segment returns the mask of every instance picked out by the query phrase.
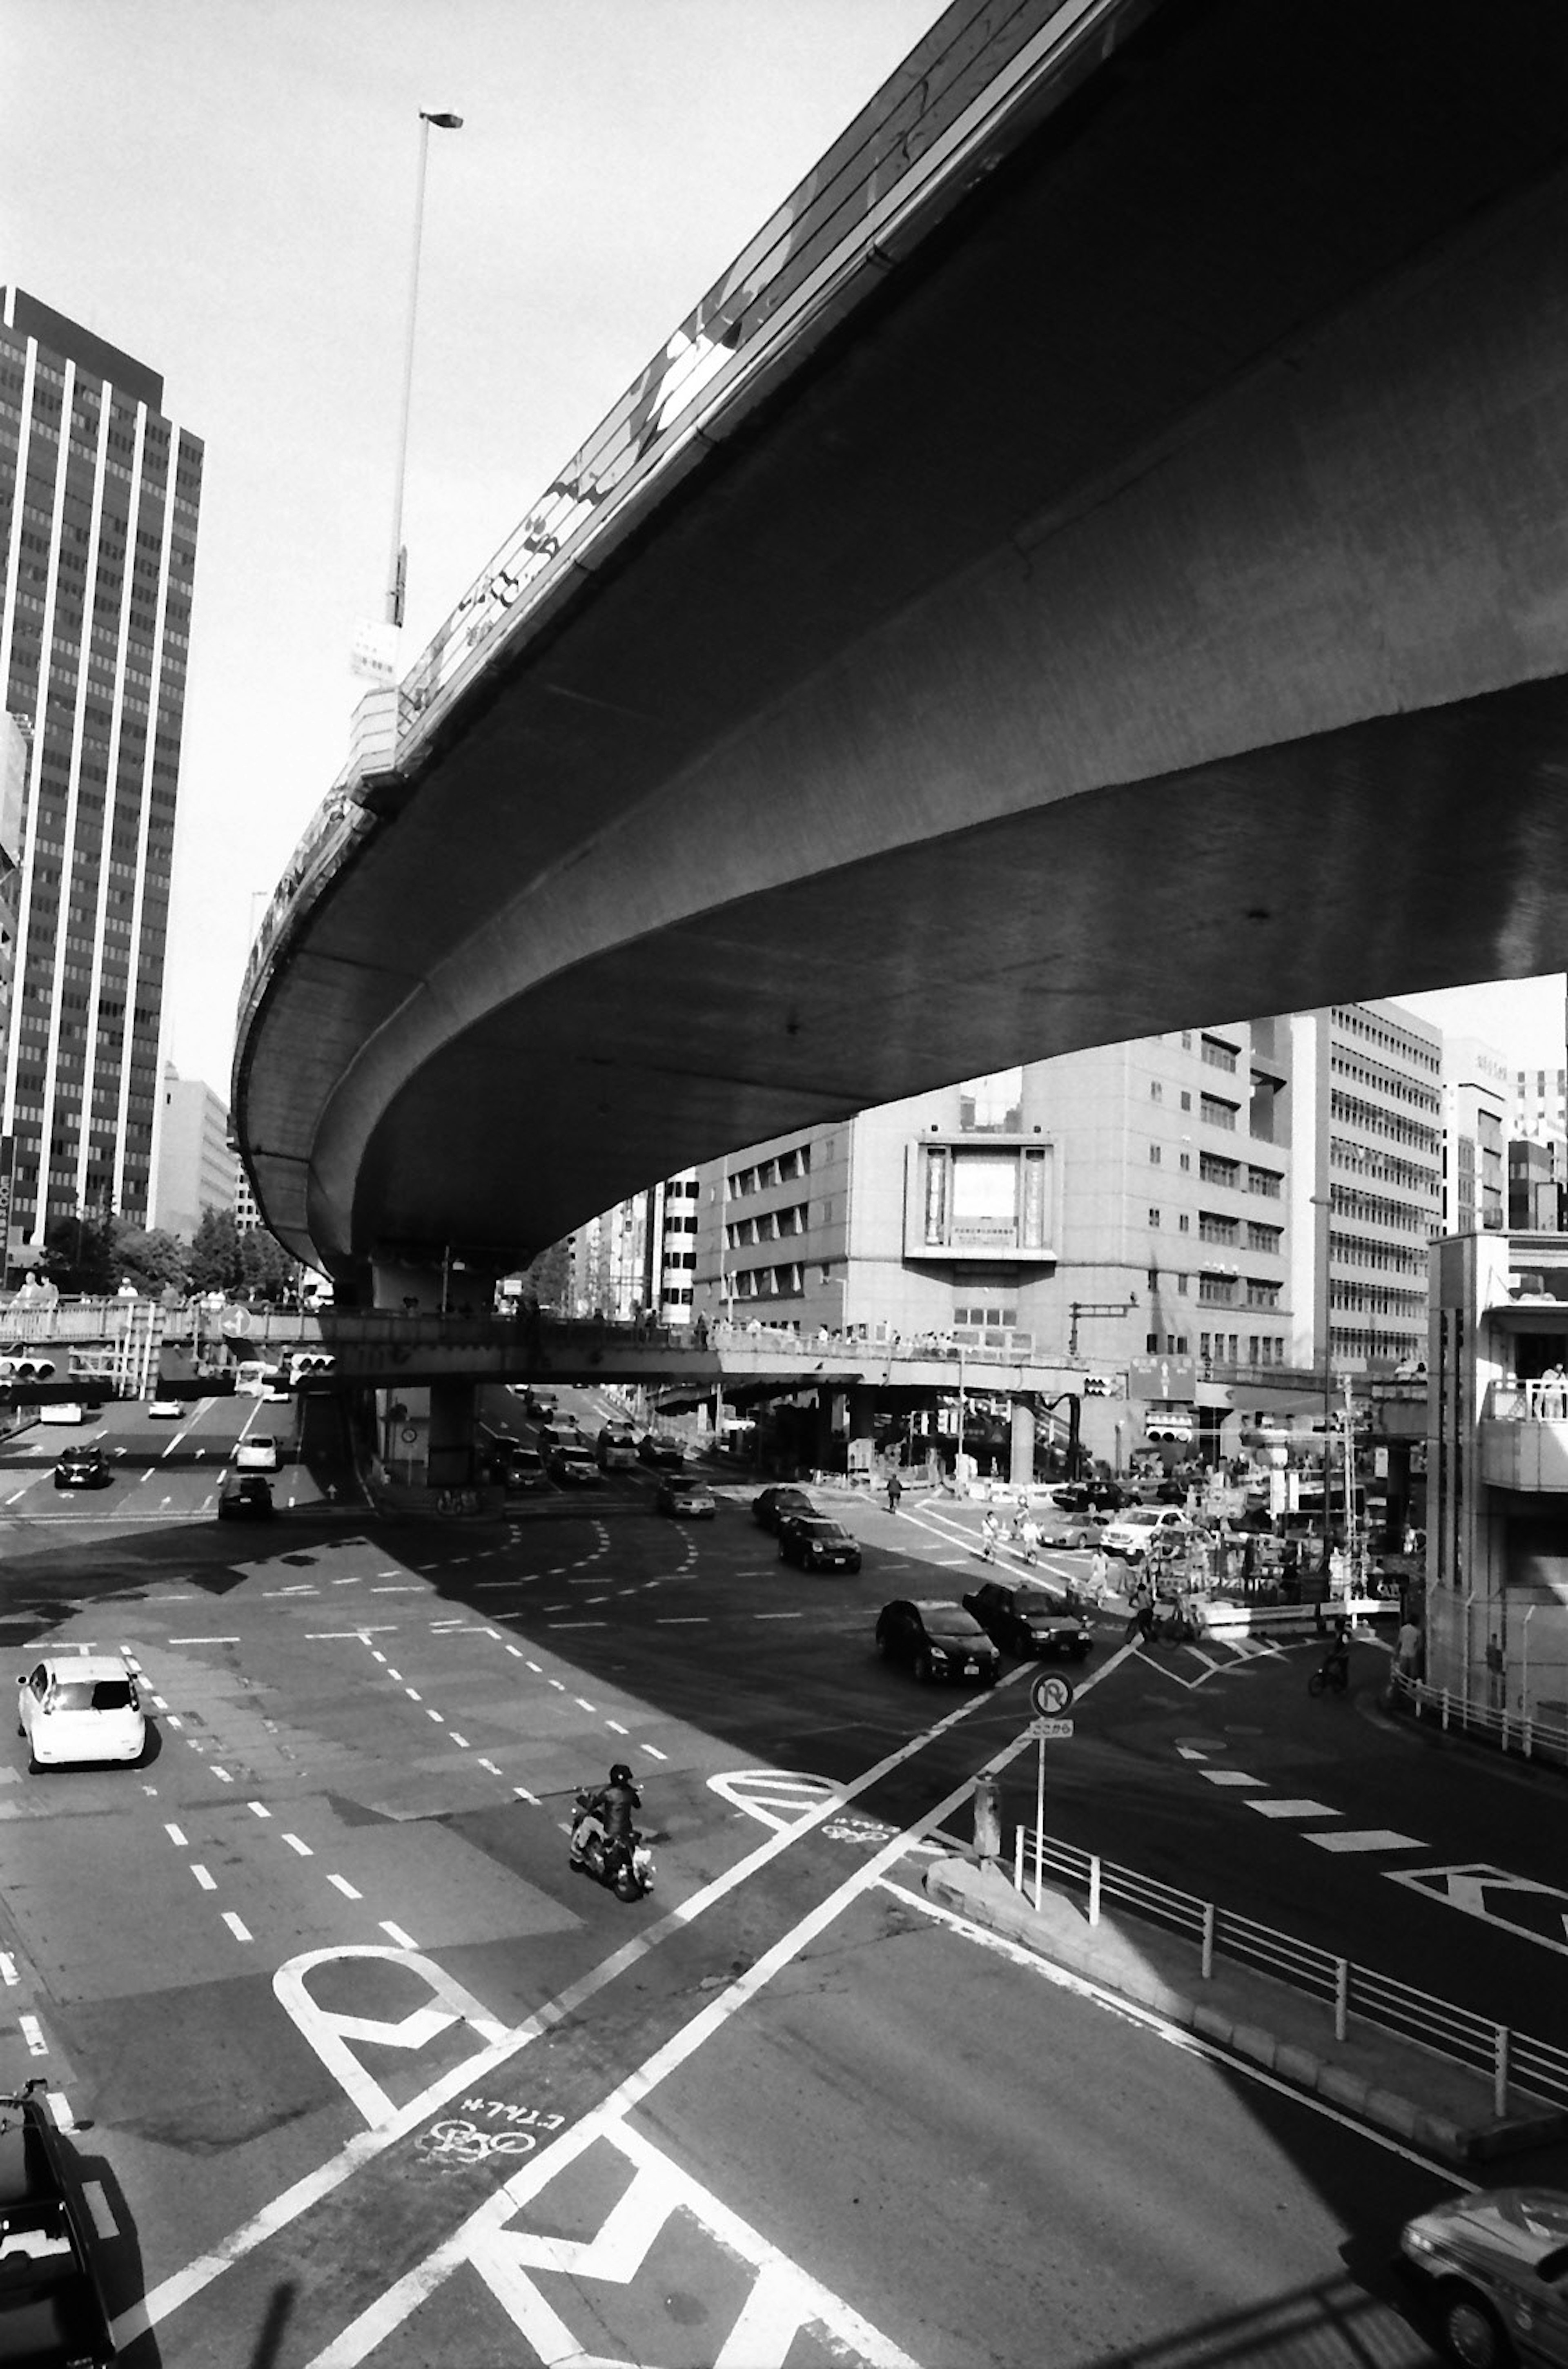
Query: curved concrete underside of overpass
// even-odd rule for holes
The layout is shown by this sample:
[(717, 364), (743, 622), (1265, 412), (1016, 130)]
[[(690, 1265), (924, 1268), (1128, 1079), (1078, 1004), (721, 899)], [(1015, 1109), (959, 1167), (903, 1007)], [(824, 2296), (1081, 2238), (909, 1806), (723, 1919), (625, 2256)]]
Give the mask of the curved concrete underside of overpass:
[(1415, 0), (1324, 8), (1319, 0), (1162, 0), (768, 400), (666, 496), (537, 632), (519, 635), (383, 795), (384, 819), (287, 936), (250, 1009), (236, 1063), (235, 1116), (267, 1217), (294, 1249), (348, 1272), (370, 1257), (524, 1257), (630, 1190), (738, 1144), (1017, 1060), (1176, 1026), (1562, 967), (1568, 958), (1568, 13), (1503, 0), (1483, 15)]

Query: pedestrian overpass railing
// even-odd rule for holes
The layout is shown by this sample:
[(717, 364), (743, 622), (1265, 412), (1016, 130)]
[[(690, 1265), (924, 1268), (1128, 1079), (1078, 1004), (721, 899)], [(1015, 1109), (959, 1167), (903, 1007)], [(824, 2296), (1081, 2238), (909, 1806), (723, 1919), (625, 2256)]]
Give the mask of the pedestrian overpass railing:
[(1335, 2040), (1344, 2043), (1352, 2018), (1430, 2050), (1492, 2083), (1494, 2112), (1500, 2119), (1514, 2102), (1543, 2102), (1568, 2112), (1568, 2051), (1390, 1977), (1164, 1883), (1020, 1825), (1015, 1829), (1013, 1879), (1016, 1889), (1040, 1906), (1047, 1879), (1087, 1894), (1089, 1924), (1097, 1927), (1107, 1901), (1183, 1937), (1199, 1949), (1202, 1979), (1211, 1979), (1217, 1955), (1308, 1994), (1330, 2011)]
[(1509, 1710), (1505, 1703), (1495, 1708), (1449, 1688), (1434, 1686), (1395, 1670), (1391, 1683), (1393, 1701), (1422, 1721), (1436, 1721), (1445, 1734), (1456, 1731), (1502, 1751), (1560, 1767), (1568, 1767), (1568, 1719)]

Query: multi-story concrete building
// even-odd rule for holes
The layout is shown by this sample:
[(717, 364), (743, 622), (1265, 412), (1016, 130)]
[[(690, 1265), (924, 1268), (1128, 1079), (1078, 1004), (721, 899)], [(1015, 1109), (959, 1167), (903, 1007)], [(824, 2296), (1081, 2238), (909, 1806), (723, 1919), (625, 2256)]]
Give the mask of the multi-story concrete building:
[(6, 1041), (13, 991), (20, 905), (21, 872), (28, 750), (26, 738), (15, 718), (0, 710), (0, 1046)]
[(1294, 1156), (1289, 1219), (1295, 1365), (1322, 1368), (1326, 1354), (1340, 1373), (1365, 1372), (1372, 1363), (1424, 1357), (1427, 1345), (1428, 1243), (1442, 1229), (1442, 1036), (1438, 1030), (1392, 1002), (1337, 1006), (1291, 1017), (1294, 1082)]
[(1288, 1030), (1269, 1021), (1194, 1030), (1067, 1055), (927, 1093), (750, 1147), (699, 1171), (695, 1305), (699, 1317), (906, 1342), (925, 1336), (1119, 1380), (1142, 1361), (1160, 1359), (1178, 1376), (1172, 1394), (1191, 1400), (1198, 1377), (1222, 1370), (1263, 1376), (1284, 1369), (1292, 1329), (1285, 1235), (1290, 1162), (1290, 1078)]
[(1568, 1698), (1568, 1385), (1551, 1377), (1568, 1367), (1568, 1236), (1517, 1234), (1511, 1230), (1444, 1239), (1436, 1252), (1436, 1301), (1431, 1331), (1425, 1676), (1430, 1684), (1493, 1714), (1563, 1722)]
[(696, 1171), (688, 1171), (622, 1201), (574, 1232), (570, 1248), (573, 1305), (579, 1313), (600, 1313), (624, 1321), (644, 1313), (669, 1327), (679, 1328), (692, 1323), (698, 1185)]
[(1442, 1150), (1443, 1232), (1449, 1233), (1503, 1230), (1506, 1222), (1505, 1139), (1512, 1081), (1505, 1057), (1472, 1036), (1442, 1037)]
[(1568, 1073), (1562, 1068), (1519, 1070), (1513, 1073), (1509, 1132), (1511, 1137), (1538, 1141), (1568, 1139)]
[(1563, 1196), (1568, 1182), (1568, 1145), (1557, 1139), (1539, 1140), (1516, 1137), (1509, 1141), (1507, 1158), (1507, 1230), (1511, 1233), (1552, 1233), (1562, 1230)]
[(242, 1233), (253, 1230), (260, 1222), (260, 1214), (248, 1176), (238, 1155), (231, 1146), (230, 1160), (233, 1175), (233, 1204), (236, 1228)]
[(172, 1062), (164, 1069), (153, 1223), (180, 1239), (189, 1242), (207, 1210), (233, 1212), (235, 1161), (229, 1140), (227, 1106), (204, 1081), (181, 1079)]
[(52, 1216), (112, 1208), (143, 1224), (150, 1215), (164, 957), (202, 459), (201, 442), (165, 416), (158, 373), (16, 289), (0, 290), (0, 699), (29, 732), (17, 979), (5, 1049), (0, 1134), (15, 1139), (17, 1230), (39, 1244)]
[(693, 1322), (699, 1189), (697, 1171), (687, 1170), (652, 1188), (647, 1196), (642, 1301), (643, 1308), (670, 1328), (689, 1326)]

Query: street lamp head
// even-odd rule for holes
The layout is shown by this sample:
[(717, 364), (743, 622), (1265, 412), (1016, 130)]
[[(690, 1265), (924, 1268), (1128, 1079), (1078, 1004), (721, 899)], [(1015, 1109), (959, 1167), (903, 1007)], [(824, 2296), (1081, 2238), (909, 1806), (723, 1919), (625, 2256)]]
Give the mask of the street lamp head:
[(428, 112), (420, 109), (420, 120), (437, 128), (455, 130), (463, 127), (464, 118), (452, 112)]

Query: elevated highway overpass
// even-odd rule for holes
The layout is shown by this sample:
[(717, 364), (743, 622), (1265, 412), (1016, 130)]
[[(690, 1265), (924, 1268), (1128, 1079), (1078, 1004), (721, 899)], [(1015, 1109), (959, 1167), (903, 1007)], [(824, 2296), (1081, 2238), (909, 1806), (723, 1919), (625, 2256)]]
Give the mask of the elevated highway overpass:
[(634, 1188), (737, 1145), (1018, 1059), (1211, 1020), (1561, 967), (1568, 943), (1568, 11), (1506, 0), (1480, 12), (1428, 0), (959, 0), (693, 314), (477, 579), (391, 701), (383, 745), (324, 803), (266, 919), (244, 993), (232, 1104), (247, 1170), (273, 1230), (364, 1301), (447, 1254), (508, 1268)]

